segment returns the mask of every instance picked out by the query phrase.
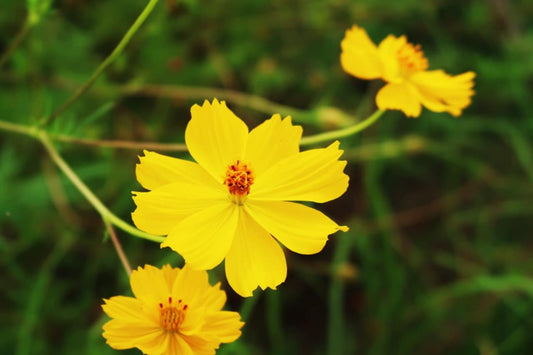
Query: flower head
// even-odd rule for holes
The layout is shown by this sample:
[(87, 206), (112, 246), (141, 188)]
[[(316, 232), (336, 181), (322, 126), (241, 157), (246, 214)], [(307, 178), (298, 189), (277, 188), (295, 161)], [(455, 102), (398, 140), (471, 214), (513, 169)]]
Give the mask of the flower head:
[(226, 300), (226, 293), (220, 289), (220, 283), (214, 286), (209, 285), (206, 271), (195, 271), (186, 266), (182, 270), (166, 265), (161, 269), (148, 265), (132, 272), (130, 279), (131, 287), (135, 297), (115, 296), (104, 300), (103, 311), (113, 319), (103, 325), (103, 335), (109, 345), (115, 349), (139, 348), (145, 354), (214, 354), (220, 343), (231, 343), (240, 336), (242, 324), (239, 313), (221, 310)]
[(448, 112), (455, 116), (459, 116), (464, 108), (469, 105), (473, 94), (473, 80), (476, 75), (472, 72), (467, 72), (453, 77), (441, 70), (427, 70), (429, 65), (419, 45), (414, 45), (408, 42), (405, 36), (396, 37), (392, 35), (387, 36), (377, 47), (370, 39), (364, 29), (354, 25), (351, 29), (348, 29), (342, 42), (341, 65), (346, 72), (358, 78), (369, 80), (380, 78), (388, 83), (377, 93), (376, 104), (380, 110), (395, 109), (403, 111), (407, 116), (419, 117), (422, 105), (435, 112)]
[(185, 131), (185, 142), (196, 163), (146, 151), (136, 169), (138, 181), (150, 192), (133, 192), (137, 207), (131, 216), (137, 227), (149, 233), (168, 236), (161, 246), (171, 248), (182, 255), (193, 269), (211, 269), (225, 260), (226, 277), (233, 289), (242, 296), (250, 296), (257, 287), (274, 289), (285, 280), (287, 271), (285, 256), (278, 242), (295, 252), (302, 254), (315, 254), (323, 248), (330, 234), (347, 228), (339, 225), (317, 210), (291, 201), (325, 202), (337, 198), (347, 190), (348, 176), (342, 172), (347, 162), (337, 160), (342, 153), (338, 141), (323, 149), (316, 149), (300, 152), (299, 147), (302, 131), (301, 127), (292, 125), (290, 117), (283, 119), (277, 114), (249, 132), (247, 125), (227, 108), (225, 103), (215, 99), (212, 104), (206, 101), (202, 106), (194, 105), (191, 110), (192, 117)]

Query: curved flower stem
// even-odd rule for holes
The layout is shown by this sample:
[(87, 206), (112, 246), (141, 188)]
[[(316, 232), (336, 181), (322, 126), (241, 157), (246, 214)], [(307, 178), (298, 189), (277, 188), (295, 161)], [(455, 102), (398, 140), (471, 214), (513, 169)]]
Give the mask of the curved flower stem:
[(52, 140), (70, 143), (92, 146), (102, 147), (117, 148), (137, 150), (141, 150), (145, 149), (159, 151), (187, 151), (187, 148), (185, 144), (175, 143), (142, 142), (119, 140), (105, 140), (81, 138), (67, 135), (53, 134), (48, 135)]
[(3, 130), (17, 133), (26, 135), (31, 137), (36, 138), (36, 134), (38, 131), (38, 129), (34, 127), (18, 124), (13, 123), (1, 120), (0, 121), (0, 130)]
[(160, 243), (164, 240), (164, 237), (152, 235), (139, 230), (118, 217), (109, 210), (94, 194), (83, 182), (63, 159), (59, 154), (51, 142), (46, 132), (41, 130), (31, 135), (41, 141), (54, 162), (63, 172), (67, 177), (98, 212), (104, 220), (114, 225), (124, 231), (134, 236)]
[(370, 116), (361, 122), (349, 127), (337, 130), (314, 135), (303, 137), (300, 142), (300, 145), (310, 145), (321, 142), (328, 141), (353, 135), (365, 129), (371, 125), (379, 119), (385, 111), (383, 110), (378, 110)]
[(44, 120), (44, 125), (51, 123), (54, 119), (65, 111), (85, 93), (94, 83), (100, 75), (122, 52), (131, 39), (152, 11), (159, 0), (150, 0), (144, 9), (109, 56), (103, 61), (90, 77), (85, 84), (84, 84), (63, 104)]
[(119, 257), (121, 261), (128, 276), (130, 276), (132, 271), (131, 267), (126, 255), (125, 254), (115, 231), (111, 223), (104, 219), (104, 223), (108, 231), (114, 246)]
[(109, 88), (118, 94), (125, 95), (141, 95), (149, 97), (163, 97), (177, 99), (193, 99), (202, 100), (215, 98), (228, 101), (243, 107), (246, 107), (262, 113), (269, 114), (279, 113), (284, 116), (291, 116), (296, 119), (303, 121), (311, 121), (316, 119), (316, 113), (311, 111), (307, 111), (273, 102), (262, 97), (233, 90), (208, 87), (203, 87), (176, 85), (162, 85), (146, 84), (142, 85), (134, 84), (130, 84), (123, 87)]
[(0, 57), (0, 69), (4, 65), (18, 47), (22, 42), (29, 32), (32, 27), (30, 21), (26, 20), (23, 25), (13, 39), (4, 53)]

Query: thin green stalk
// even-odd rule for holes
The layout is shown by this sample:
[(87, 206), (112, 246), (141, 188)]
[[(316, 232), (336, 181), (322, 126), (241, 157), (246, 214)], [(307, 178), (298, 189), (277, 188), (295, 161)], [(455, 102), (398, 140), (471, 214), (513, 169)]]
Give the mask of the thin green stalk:
[(132, 272), (132, 269), (129, 262), (116, 233), (112, 225), (112, 224), (105, 220), (104, 221), (105, 225), (109, 234), (116, 251), (129, 278)]
[(337, 130), (314, 135), (303, 137), (300, 142), (300, 145), (310, 145), (326, 141), (329, 141), (349, 136), (357, 133), (362, 131), (371, 125), (379, 119), (385, 111), (383, 110), (378, 110), (366, 119), (359, 123), (349, 127)]
[(30, 31), (32, 27), (30, 21), (26, 20), (21, 28), (9, 45), (7, 49), (0, 57), (0, 68), (5, 64), (14, 52), (19, 46)]
[(65, 111), (85, 93), (94, 83), (101, 74), (122, 52), (133, 36), (138, 30), (152, 11), (159, 0), (150, 0), (144, 9), (113, 51), (100, 65), (91, 76), (86, 83), (79, 88), (68, 100), (45, 119), (44, 123), (45, 125), (51, 123), (54, 119)]
[(143, 149), (159, 151), (187, 151), (186, 145), (181, 143), (169, 143), (147, 142), (116, 140), (109, 140), (91, 139), (69, 136), (70, 135), (54, 134), (50, 134), (49, 136), (51, 140), (76, 144), (101, 147), (106, 147), (118, 149), (122, 149), (143, 150)]
[(134, 236), (156, 242), (161, 242), (165, 239), (159, 236), (155, 236), (141, 231), (121, 219), (111, 212), (94, 194), (83, 182), (63, 159), (59, 154), (51, 142), (45, 131), (40, 131), (34, 135), (44, 146), (54, 162), (89, 202), (98, 212), (104, 220), (109, 222), (124, 231)]
[(38, 131), (38, 128), (30, 126), (22, 125), (0, 120), (0, 130), (2, 130), (23, 134), (35, 138)]

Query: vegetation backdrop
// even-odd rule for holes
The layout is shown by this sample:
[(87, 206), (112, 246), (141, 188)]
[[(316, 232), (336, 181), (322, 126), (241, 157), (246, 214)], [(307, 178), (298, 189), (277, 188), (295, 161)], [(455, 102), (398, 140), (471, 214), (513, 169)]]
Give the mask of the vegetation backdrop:
[[(275, 291), (256, 292), (255, 298), (243, 300), (224, 284), (230, 310), (241, 310), (247, 321), (241, 339), (220, 349), (223, 354), (522, 354), (533, 352), (533, 98), (533, 3), (526, 1), (475, 0), (379, 1), (260, 0), (244, 1), (166, 0), (159, 3), (127, 47), (86, 94), (52, 123), (51, 133), (86, 139), (182, 143), (191, 105), (217, 96), (252, 127), (278, 111), (304, 126), (304, 135), (331, 130), (362, 120), (375, 110), (374, 96), (383, 83), (358, 80), (341, 71), (339, 60), (341, 39), (352, 24), (359, 24), (376, 43), (389, 34), (406, 34), (411, 42), (420, 43), (433, 68), (441, 68), (454, 75), (470, 70), (477, 72), (474, 103), (458, 118), (425, 110), (419, 119), (408, 119), (400, 112), (386, 112), (382, 119), (363, 133), (341, 140), (351, 184), (344, 197), (319, 207), (336, 220), (351, 227), (350, 232), (333, 235), (322, 253), (307, 257), (288, 252), (288, 280)], [(0, 354), (113, 354), (101, 336), (105, 317), (101, 309), (102, 299), (129, 292), (128, 281), (98, 213), (59, 171), (38, 141), (2, 130), (0, 144)], [(111, 52), (146, 4), (145, 0), (55, 0), (0, 69), (0, 120), (32, 125), (61, 105)], [(128, 222), (134, 207), (130, 191), (141, 190), (133, 173), (141, 150), (89, 145), (78, 142), (55, 142), (64, 158), (109, 209)], [(119, 238), (133, 266), (148, 264), (181, 266), (182, 261), (176, 253), (119, 231)], [(0, 4), (0, 53), (4, 53), (26, 21), (26, 1), (4, 0)], [(211, 272), (213, 280), (224, 279), (223, 267)], [(188, 157), (186, 153), (174, 151), (173, 156)]]

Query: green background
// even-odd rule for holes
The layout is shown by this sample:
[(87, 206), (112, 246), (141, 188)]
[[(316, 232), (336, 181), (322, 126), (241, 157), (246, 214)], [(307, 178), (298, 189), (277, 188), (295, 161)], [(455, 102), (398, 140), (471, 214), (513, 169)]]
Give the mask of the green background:
[[(453, 75), (471, 70), (477, 72), (474, 101), (459, 118), (424, 110), (419, 119), (408, 119), (400, 112), (389, 112), (364, 133), (340, 140), (351, 181), (347, 194), (318, 208), (352, 229), (332, 236), (322, 253), (308, 257), (287, 252), (289, 270), (287, 281), (275, 291), (256, 291), (255, 297), (244, 301), (225, 284), (229, 310), (245, 309), (248, 319), (239, 342), (221, 347), (224, 354), (520, 354), (533, 353), (533, 88), (533, 3), (529, 1), (366, 1), (268, 0), (240, 1), (161, 0), (125, 51), (82, 99), (52, 123), (51, 132), (86, 138), (181, 143), (191, 104), (214, 98), (211, 91), (196, 87), (228, 89), (259, 96), (289, 107), (255, 107), (252, 103), (227, 101), (230, 108), (252, 127), (276, 112), (292, 114), (307, 135), (330, 130), (361, 120), (373, 112), (375, 94), (383, 83), (358, 80), (344, 73), (339, 64), (340, 42), (346, 29), (357, 22), (377, 43), (388, 34), (406, 34), (411, 42), (421, 44), (432, 69), (441, 68)], [(112, 354), (101, 335), (101, 327), (107, 318), (101, 313), (101, 298), (130, 293), (127, 279), (98, 214), (58, 170), (37, 141), (2, 130), (0, 144), (0, 354)], [(0, 120), (32, 125), (61, 105), (113, 49), (147, 2), (139, 0), (56, 0), (0, 71)], [(130, 191), (140, 190), (133, 171), (140, 151), (56, 143), (65, 159), (111, 210), (128, 222), (134, 207)], [(119, 237), (132, 264), (181, 265), (180, 257), (169, 250), (119, 231)], [(27, 13), (25, 1), (3, 0), (0, 4), (0, 54), (4, 51), (23, 23)], [(223, 267), (213, 270), (211, 278), (224, 280)], [(170, 85), (171, 93), (162, 93), (160, 85)]]

